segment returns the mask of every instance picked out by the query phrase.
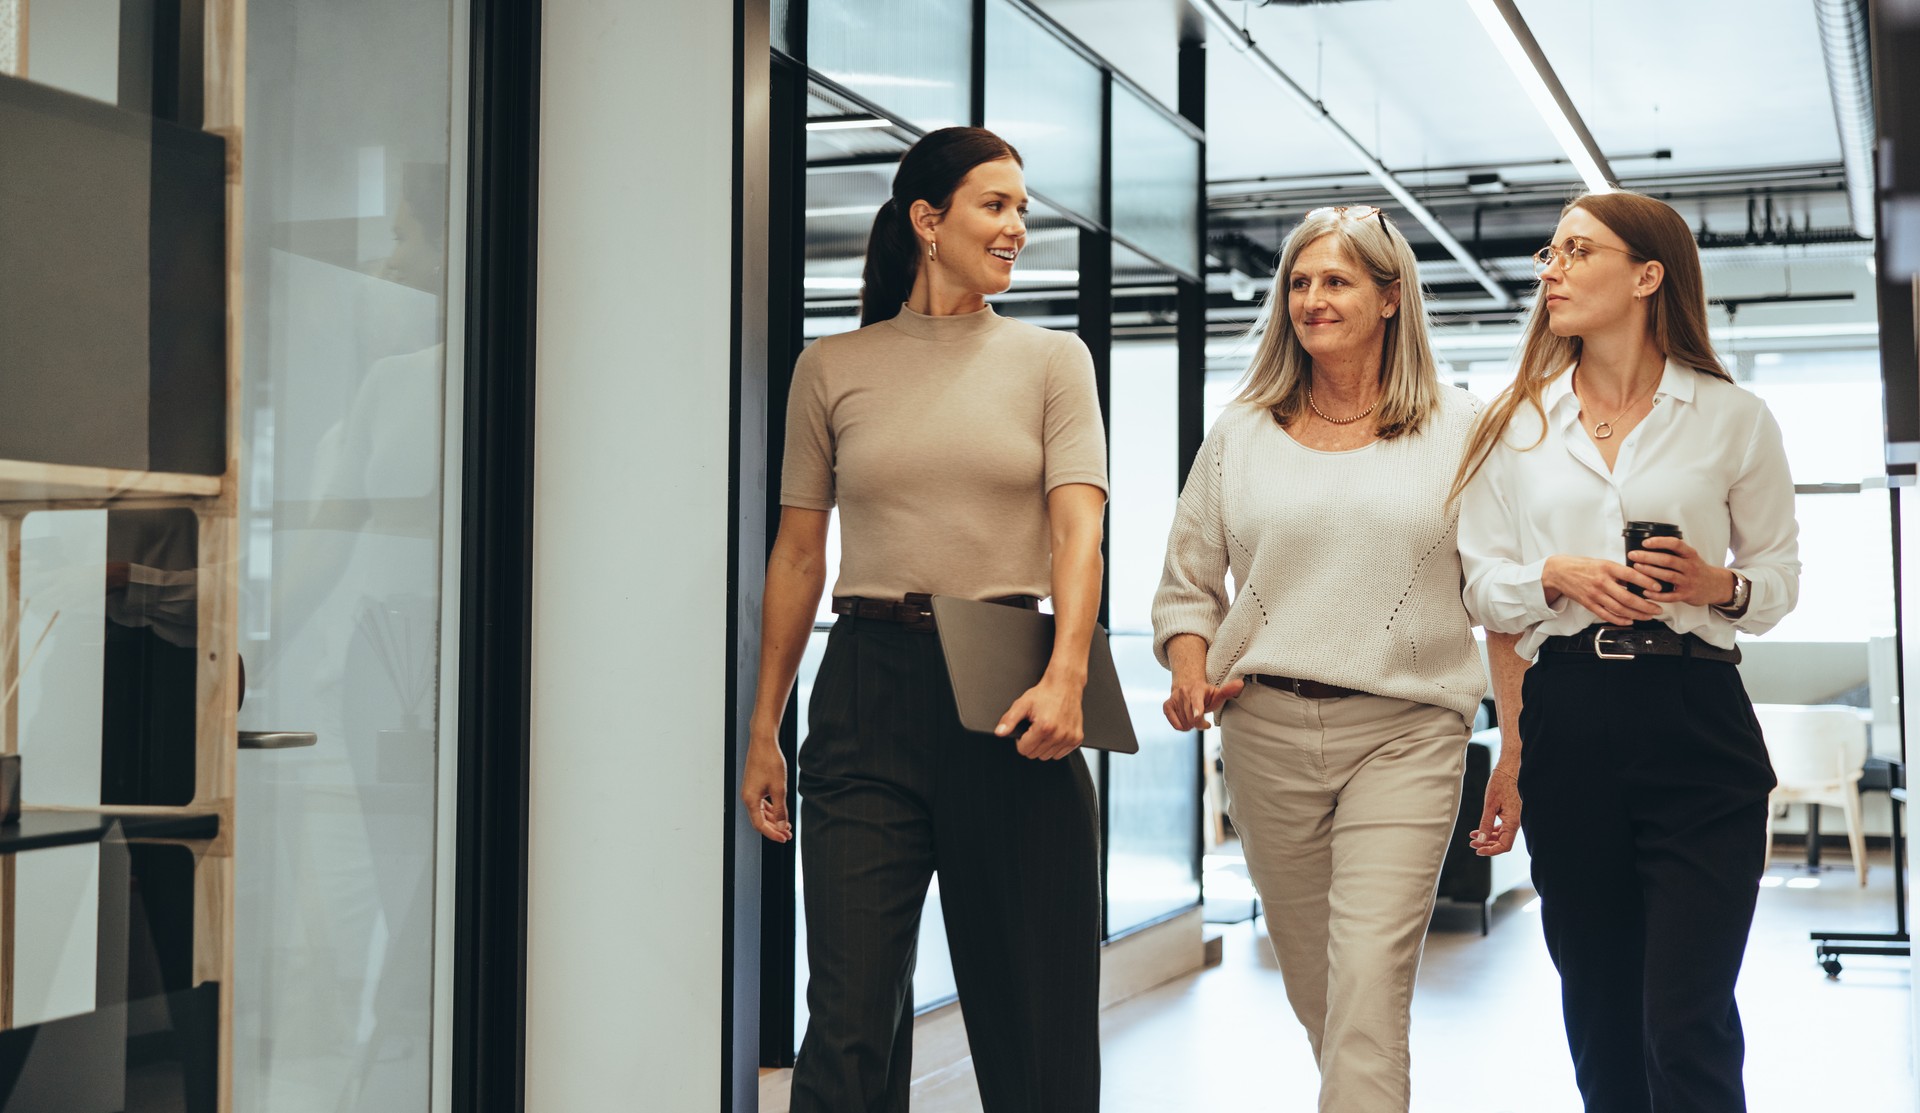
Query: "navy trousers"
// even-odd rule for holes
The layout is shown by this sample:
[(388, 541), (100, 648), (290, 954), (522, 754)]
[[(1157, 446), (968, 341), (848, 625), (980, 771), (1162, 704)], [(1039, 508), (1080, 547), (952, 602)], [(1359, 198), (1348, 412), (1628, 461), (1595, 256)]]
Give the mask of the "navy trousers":
[(811, 697), (808, 734), (799, 754), (800, 830), (809, 965), (808, 1024), (792, 1077), (792, 1113), (906, 1113), (911, 1082), (912, 978), (922, 908), (931, 876), (937, 872), (954, 971), (984, 1113), (1096, 1113), (1099, 1103), (1099, 914), (1097, 802), (1082, 755), (1044, 763), (1019, 756), (1012, 741), (966, 731), (959, 722), (937, 636), (886, 622), (846, 617), (835, 624)]
[(1550, 954), (1562, 978), (1563, 1012), (1577, 1079), (1588, 1113), (1736, 1113), (1746, 1108), (1742, 1080), (1744, 1041), (1734, 994), (1763, 871), (1766, 798), (1775, 781), (1756, 719), (1734, 664), (1650, 655), (1626, 662), (1545, 651), (1525, 676), (1521, 719), (1523, 823)]

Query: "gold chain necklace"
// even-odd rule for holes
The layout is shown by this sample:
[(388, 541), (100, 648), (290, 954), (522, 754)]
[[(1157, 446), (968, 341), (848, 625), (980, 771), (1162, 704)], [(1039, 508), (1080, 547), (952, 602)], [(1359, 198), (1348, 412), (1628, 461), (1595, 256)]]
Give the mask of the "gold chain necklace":
[(1347, 419), (1336, 419), (1332, 418), (1318, 408), (1314, 401), (1310, 384), (1306, 391), (1306, 398), (1310, 407), (1315, 414), (1328, 423), (1342, 426), (1351, 424), (1360, 420), (1372, 413), (1377, 406), (1380, 399), (1378, 397), (1363, 411), (1359, 414)]
[[(1619, 411), (1613, 419), (1599, 422), (1592, 427), (1591, 434), (1597, 440), (1609, 439), (1613, 434), (1613, 426), (1642, 401), (1656, 391), (1661, 380), (1656, 378), (1651, 389)], [(1573, 386), (1577, 397), (1577, 368), (1574, 373), (1575, 379)], [(1581, 399), (1583, 413), (1585, 404)]]

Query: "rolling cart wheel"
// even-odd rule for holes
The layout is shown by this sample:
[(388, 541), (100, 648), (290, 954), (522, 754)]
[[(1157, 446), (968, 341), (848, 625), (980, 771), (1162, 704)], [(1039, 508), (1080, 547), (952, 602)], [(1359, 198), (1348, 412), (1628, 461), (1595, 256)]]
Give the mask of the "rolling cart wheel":
[(1838, 958), (1829, 958), (1820, 963), (1830, 979), (1837, 979), (1843, 970), (1842, 964)]

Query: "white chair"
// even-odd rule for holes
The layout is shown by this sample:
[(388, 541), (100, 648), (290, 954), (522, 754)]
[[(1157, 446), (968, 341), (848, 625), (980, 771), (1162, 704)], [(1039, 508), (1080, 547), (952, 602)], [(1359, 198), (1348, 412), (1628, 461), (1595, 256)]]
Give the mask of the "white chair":
[(1851, 854), (1861, 887), (1868, 883), (1858, 784), (1868, 755), (1868, 727), (1855, 708), (1840, 706), (1801, 706), (1762, 704), (1754, 706), (1779, 785), (1771, 793), (1767, 829), (1767, 843), (1770, 860), (1773, 807), (1786, 804), (1831, 805), (1844, 810)]

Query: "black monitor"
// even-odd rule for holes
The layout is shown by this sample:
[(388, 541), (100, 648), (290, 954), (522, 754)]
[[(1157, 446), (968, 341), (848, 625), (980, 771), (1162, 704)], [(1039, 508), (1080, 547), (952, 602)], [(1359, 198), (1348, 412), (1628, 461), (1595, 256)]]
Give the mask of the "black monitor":
[(1874, 0), (1871, 10), (1873, 79), (1876, 123), (1876, 266), (1881, 364), (1885, 396), (1887, 459), (1890, 474), (1913, 475), (1920, 460), (1920, 337), (1916, 331), (1916, 281), (1920, 279), (1920, 78), (1913, 61), (1920, 56), (1920, 0)]

